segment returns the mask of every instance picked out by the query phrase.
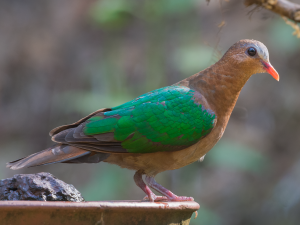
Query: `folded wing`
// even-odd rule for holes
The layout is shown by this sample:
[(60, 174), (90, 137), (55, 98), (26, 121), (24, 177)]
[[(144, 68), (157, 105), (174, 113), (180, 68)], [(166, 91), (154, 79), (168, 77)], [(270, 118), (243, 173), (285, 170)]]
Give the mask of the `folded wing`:
[(216, 123), (216, 117), (213, 111), (204, 107), (198, 99), (196, 99), (195, 91), (183, 86), (170, 86), (150, 92), (122, 105), (110, 109), (106, 109), (96, 112), (74, 124), (60, 127), (53, 132), (52, 140), (62, 144), (66, 144), (91, 151), (105, 152), (110, 153), (149, 153), (163, 151), (174, 151), (186, 148), (194, 144), (211, 132)]

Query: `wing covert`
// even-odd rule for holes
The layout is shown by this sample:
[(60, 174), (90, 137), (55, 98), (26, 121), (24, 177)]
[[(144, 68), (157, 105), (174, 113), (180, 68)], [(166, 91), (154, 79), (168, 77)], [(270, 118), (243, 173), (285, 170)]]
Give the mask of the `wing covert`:
[[(84, 125), (82, 130), (83, 134), (90, 137), (95, 136), (101, 139), (101, 135), (109, 133), (113, 135), (114, 143), (119, 143), (122, 149), (126, 149), (127, 152), (134, 153), (148, 153), (162, 151), (173, 151), (183, 149), (194, 144), (207, 135), (213, 128), (216, 122), (216, 117), (212, 110), (206, 108), (195, 99), (194, 91), (186, 87), (180, 86), (170, 86), (150, 92), (122, 105), (112, 108), (112, 111), (103, 112), (102, 116), (96, 115), (88, 119)], [(97, 146), (105, 143), (100, 141)], [(106, 144), (105, 151), (109, 150)]]

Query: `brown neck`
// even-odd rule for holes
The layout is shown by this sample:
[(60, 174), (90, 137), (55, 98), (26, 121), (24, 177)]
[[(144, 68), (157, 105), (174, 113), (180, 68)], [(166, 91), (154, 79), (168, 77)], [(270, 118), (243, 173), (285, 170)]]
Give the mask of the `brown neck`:
[(224, 116), (229, 118), (237, 100), (240, 92), (242, 88), (250, 76), (249, 74), (242, 72), (243, 70), (239, 69), (238, 65), (234, 66), (230, 65), (222, 60), (208, 68), (180, 82), (181, 84), (186, 85), (202, 94), (216, 113), (218, 117)]

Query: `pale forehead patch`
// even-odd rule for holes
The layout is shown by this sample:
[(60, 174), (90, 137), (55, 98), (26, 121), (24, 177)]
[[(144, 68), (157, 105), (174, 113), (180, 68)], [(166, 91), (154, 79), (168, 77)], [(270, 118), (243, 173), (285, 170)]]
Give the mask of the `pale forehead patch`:
[(252, 44), (254, 45), (253, 48), (254, 46), (257, 50), (257, 52), (260, 57), (261, 58), (265, 61), (267, 61), (268, 63), (269, 59), (269, 53), (267, 48), (263, 43), (256, 41)]
[[(234, 57), (237, 61), (243, 61), (247, 54), (247, 52), (250, 47), (254, 47), (257, 51), (257, 55), (264, 61), (269, 62), (269, 53), (267, 47), (262, 43), (258, 41), (254, 40), (246, 39), (244, 39), (237, 42), (229, 48), (225, 55), (229, 53), (230, 57)], [(242, 53), (241, 51), (246, 51)]]

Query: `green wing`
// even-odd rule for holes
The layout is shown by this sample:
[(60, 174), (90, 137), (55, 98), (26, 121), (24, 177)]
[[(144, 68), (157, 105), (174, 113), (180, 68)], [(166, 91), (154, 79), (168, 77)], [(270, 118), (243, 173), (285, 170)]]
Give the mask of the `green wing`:
[[(127, 152), (134, 153), (145, 153), (180, 150), (185, 148), (194, 144), (207, 135), (213, 128), (215, 124), (216, 117), (213, 111), (205, 108), (200, 104), (195, 101), (195, 91), (183, 86), (168, 86), (145, 94), (131, 101), (119, 106), (115, 107), (110, 111), (105, 112), (92, 117), (87, 120), (84, 125), (83, 130), (84, 135), (89, 137), (105, 135), (109, 134), (113, 135), (113, 143), (119, 143)], [(98, 147), (102, 143), (97, 143)]]

